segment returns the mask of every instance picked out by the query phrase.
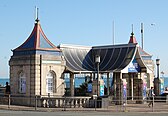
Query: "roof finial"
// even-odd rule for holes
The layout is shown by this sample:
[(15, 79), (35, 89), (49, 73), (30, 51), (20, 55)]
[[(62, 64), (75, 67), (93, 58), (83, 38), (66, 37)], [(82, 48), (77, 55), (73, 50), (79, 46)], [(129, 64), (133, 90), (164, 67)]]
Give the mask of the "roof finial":
[(34, 20), (38, 23), (39, 22), (38, 15), (39, 8), (34, 7), (36, 8), (36, 20)]
[(133, 38), (134, 33), (133, 32), (133, 23), (132, 26), (132, 31), (131, 35)]

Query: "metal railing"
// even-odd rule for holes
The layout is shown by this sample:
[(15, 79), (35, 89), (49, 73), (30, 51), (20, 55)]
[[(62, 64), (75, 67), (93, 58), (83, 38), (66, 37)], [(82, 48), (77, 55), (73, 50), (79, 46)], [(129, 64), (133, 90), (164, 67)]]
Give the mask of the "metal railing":
[[(27, 96), (7, 95), (2, 96), (2, 94), (0, 97), (0, 109), (4, 108), (8, 109), (23, 110), (42, 110), (46, 111), (51, 110), (55, 111), (59, 110), (64, 111), (68, 110), (81, 111), (85, 110), (94, 111), (104, 111), (123, 112), (158, 112), (156, 111), (162, 112), (160, 111), (168, 112), (168, 96), (154, 96), (151, 102), (151, 99), (147, 98), (144, 99), (139, 96), (134, 97), (133, 99), (129, 97), (126, 97), (130, 99), (122, 100), (117, 100), (116, 98), (112, 97), (100, 97), (96, 98), (86, 97), (69, 97), (49, 96)], [(153, 103), (153, 107), (152, 104), (150, 107), (148, 106), (149, 102)]]

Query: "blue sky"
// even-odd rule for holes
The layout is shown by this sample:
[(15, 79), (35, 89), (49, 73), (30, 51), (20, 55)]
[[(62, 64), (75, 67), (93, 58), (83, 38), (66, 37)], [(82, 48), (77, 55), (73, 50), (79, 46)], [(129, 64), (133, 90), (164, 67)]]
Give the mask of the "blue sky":
[[(113, 37), (113, 20), (115, 25), (115, 44), (128, 43), (131, 31), (132, 31), (131, 25), (134, 24), (134, 33), (137, 40), (141, 47), (140, 23), (144, 23), (144, 50), (153, 55), (154, 62), (156, 58), (160, 58), (161, 62), (160, 70), (165, 72), (166, 77), (168, 74), (168, 65), (167, 58), (168, 60), (168, 55), (166, 51), (168, 48), (168, 9), (168, 0), (102, 0), (26, 0), (0, 0), (0, 38), (1, 42), (0, 49), (0, 77), (9, 77), (9, 69), (8, 62), (12, 54), (11, 49), (14, 49), (23, 43), (27, 39), (31, 32), (34, 26), (35, 14), (35, 6), (39, 7), (39, 17), (42, 28), (44, 32), (48, 38), (52, 43), (56, 45), (63, 44), (76, 44), (89, 46), (98, 45), (109, 45), (113, 43), (112, 39)], [(156, 25), (150, 25), (154, 23)]]

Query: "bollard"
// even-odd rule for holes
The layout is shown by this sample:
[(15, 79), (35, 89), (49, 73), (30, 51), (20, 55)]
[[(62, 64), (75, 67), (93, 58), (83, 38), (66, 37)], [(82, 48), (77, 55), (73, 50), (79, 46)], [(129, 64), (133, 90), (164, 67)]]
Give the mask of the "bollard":
[(35, 112), (37, 109), (37, 95), (35, 95)]

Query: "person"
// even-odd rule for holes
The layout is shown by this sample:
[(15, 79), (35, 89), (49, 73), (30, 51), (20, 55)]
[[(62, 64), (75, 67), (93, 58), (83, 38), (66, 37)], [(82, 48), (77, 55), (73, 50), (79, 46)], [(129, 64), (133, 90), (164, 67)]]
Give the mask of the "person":
[(8, 95), (9, 95), (11, 91), (10, 92), (10, 87), (7, 81), (6, 84), (5, 89), (6, 87), (5, 94)]
[(151, 89), (149, 91), (149, 98), (150, 100), (148, 106), (150, 107), (151, 104), (153, 108), (153, 97), (155, 96), (154, 92), (154, 88), (152, 86)]

